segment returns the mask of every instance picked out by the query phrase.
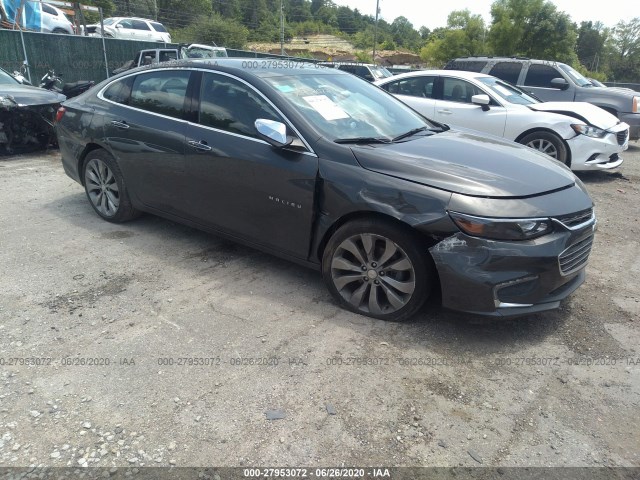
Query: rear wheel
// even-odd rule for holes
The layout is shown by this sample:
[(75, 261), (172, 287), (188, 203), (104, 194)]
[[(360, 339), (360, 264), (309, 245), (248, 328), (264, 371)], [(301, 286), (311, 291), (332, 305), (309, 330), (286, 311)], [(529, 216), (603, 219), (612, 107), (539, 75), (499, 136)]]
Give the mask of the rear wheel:
[(543, 131), (534, 132), (522, 138), (519, 143), (542, 152), (568, 165), (568, 151), (562, 139), (558, 136), (552, 133)]
[(408, 228), (401, 228), (388, 221), (372, 220), (359, 220), (346, 224), (338, 229), (328, 242), (323, 255), (323, 276), (329, 290), (337, 301), (345, 308), (351, 311), (379, 319), (394, 321), (407, 320), (421, 308), (428, 296), (432, 284), (433, 272), (425, 246), (418, 248), (419, 242), (417, 235)]
[(127, 221), (139, 216), (140, 212), (132, 206), (122, 174), (117, 164), (110, 154), (104, 150), (94, 150), (87, 155), (84, 164), (84, 180), (86, 195), (97, 214), (107, 221), (118, 223)]

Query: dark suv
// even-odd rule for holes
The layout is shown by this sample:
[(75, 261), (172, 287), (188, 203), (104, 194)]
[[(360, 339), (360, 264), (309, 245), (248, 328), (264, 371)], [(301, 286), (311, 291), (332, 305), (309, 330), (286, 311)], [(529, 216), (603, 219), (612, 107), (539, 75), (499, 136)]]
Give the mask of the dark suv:
[(616, 89), (603, 88), (594, 86), (590, 81), (570, 66), (559, 62), (516, 57), (465, 57), (452, 60), (444, 67), (449, 70), (463, 70), (489, 74), (515, 85), (534, 94), (545, 102), (560, 101), (568, 101), (589, 102), (606, 110), (615, 115), (630, 126), (630, 140), (636, 140), (640, 139), (640, 92), (627, 91)]
[(342, 70), (360, 77), (371, 82), (393, 76), (391, 72), (385, 68), (374, 64), (370, 64), (353, 62), (322, 62), (318, 64), (327, 67), (336, 68)]

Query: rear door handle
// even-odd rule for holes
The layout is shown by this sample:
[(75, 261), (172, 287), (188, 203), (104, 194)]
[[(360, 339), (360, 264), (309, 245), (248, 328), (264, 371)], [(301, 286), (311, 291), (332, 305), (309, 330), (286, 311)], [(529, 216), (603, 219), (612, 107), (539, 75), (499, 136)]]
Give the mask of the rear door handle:
[(119, 129), (126, 129), (130, 128), (128, 124), (125, 122), (113, 121), (112, 120), (111, 125), (114, 126)]
[(443, 110), (438, 110), (438, 113), (446, 115), (449, 115), (453, 113), (449, 110), (445, 110), (447, 109)]
[(188, 145), (193, 148), (202, 151), (211, 151), (212, 147), (206, 144), (206, 142), (202, 141), (199, 142), (191, 140), (193, 141), (188, 141)]

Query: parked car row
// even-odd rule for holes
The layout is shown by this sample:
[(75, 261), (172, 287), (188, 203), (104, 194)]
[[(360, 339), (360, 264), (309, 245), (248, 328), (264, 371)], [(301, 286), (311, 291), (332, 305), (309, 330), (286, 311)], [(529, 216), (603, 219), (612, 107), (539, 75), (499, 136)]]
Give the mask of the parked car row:
[[(593, 204), (583, 184), (566, 166), (542, 152), (505, 139), (430, 120), (380, 88), (343, 71), (275, 63), (255, 64), (244, 59), (217, 59), (213, 61), (188, 60), (130, 70), (102, 82), (88, 92), (63, 103), (55, 127), (65, 172), (83, 186), (89, 203), (97, 215), (110, 222), (124, 222), (148, 212), (215, 233), (320, 270), (331, 294), (343, 308), (379, 319), (401, 321), (414, 315), (433, 291), (439, 292), (445, 308), (491, 316), (513, 316), (553, 309), (583, 283), (596, 223)], [(482, 84), (486, 92), (467, 91), (473, 108), (490, 117), (506, 110), (511, 91), (502, 84)], [(451, 97), (455, 93), (440, 76), (431, 85), (431, 96)], [(523, 105), (530, 117), (554, 115), (554, 127), (561, 131), (565, 116), (529, 109), (538, 103)], [(583, 123), (586, 131), (574, 134), (588, 137), (594, 127), (572, 118), (573, 124)], [(582, 162), (582, 148), (576, 143), (570, 154)]]
[(541, 102), (531, 95), (495, 77), (479, 73), (453, 70), (431, 70), (406, 73), (374, 82), (428, 118), (457, 127), (467, 128), (502, 137), (539, 150), (577, 170), (611, 169), (620, 166), (623, 161), (619, 154), (628, 148), (629, 126), (607, 111), (586, 102)]

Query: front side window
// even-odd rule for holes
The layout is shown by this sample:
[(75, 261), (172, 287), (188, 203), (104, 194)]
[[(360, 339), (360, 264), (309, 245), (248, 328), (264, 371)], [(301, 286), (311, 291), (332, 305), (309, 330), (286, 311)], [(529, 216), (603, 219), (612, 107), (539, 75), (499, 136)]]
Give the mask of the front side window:
[(551, 79), (562, 77), (562, 75), (553, 67), (547, 65), (537, 64), (531, 64), (528, 69), (525, 80), (525, 85), (527, 86), (551, 88)]
[(184, 106), (187, 88), (189, 80), (190, 72), (181, 70), (161, 70), (137, 75), (133, 83), (129, 105), (135, 107), (145, 110), (177, 118), (183, 118), (184, 114)]
[(456, 78), (443, 77), (443, 100), (464, 103), (472, 103), (472, 95), (483, 94), (483, 92), (476, 86), (464, 80)]
[(131, 20), (128, 20), (124, 19), (126, 20), (121, 20), (117, 25), (125, 29), (131, 29), (133, 28)]
[(203, 74), (200, 96), (199, 123), (206, 126), (253, 137), (258, 137), (254, 121), (259, 118), (273, 120), (281, 122), (283, 121), (275, 111), (264, 98), (247, 85), (228, 76), (210, 73)]
[(516, 85), (522, 68), (522, 64), (518, 62), (499, 62), (494, 65), (488, 74), (497, 77), (505, 81)]
[(151, 30), (146, 22), (138, 20), (132, 20), (132, 28), (138, 30)]

